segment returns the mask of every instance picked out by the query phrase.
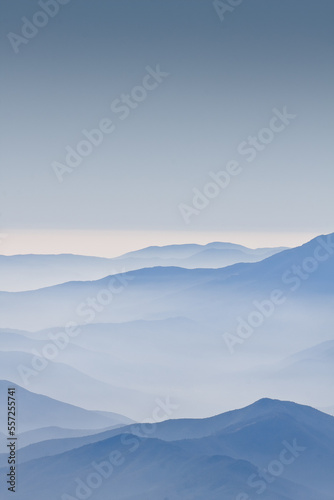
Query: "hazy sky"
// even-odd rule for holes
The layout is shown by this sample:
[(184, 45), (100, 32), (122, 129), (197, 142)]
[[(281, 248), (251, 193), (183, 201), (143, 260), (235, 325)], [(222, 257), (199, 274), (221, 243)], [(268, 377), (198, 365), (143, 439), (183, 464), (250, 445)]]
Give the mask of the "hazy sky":
[[(316, 233), (333, 231), (333, 95), (334, 1), (327, 0), (246, 0), (220, 19), (210, 0), (70, 0), (51, 15), (36, 13), (42, 9), (36, 1), (16, 0), (2, 4), (1, 94), (1, 180), (0, 231), (43, 230), (157, 231), (224, 234), (233, 232), (278, 233), (293, 232)], [(80, 141), (87, 140), (82, 131), (94, 129), (103, 121), (106, 131), (101, 145), (89, 146), (91, 151), (75, 169), (65, 162), (67, 145), (75, 149)], [(211, 172), (233, 170), (228, 186), (208, 187)], [(59, 183), (52, 165), (62, 163), (67, 169)], [(213, 198), (205, 200), (194, 189), (211, 193)], [(256, 146), (246, 152), (251, 135), (257, 139)], [(290, 118), (272, 120), (285, 109)], [(25, 22), (24, 17), (42, 26), (37, 29)], [(163, 76), (151, 76), (158, 64)]]

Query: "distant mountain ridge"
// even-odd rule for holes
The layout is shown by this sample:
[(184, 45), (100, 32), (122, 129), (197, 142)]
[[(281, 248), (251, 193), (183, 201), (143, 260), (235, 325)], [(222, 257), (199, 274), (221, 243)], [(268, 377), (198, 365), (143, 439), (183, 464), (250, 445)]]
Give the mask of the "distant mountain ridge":
[[(161, 319), (165, 317), (164, 310), (168, 311), (168, 316), (182, 316), (191, 317), (196, 311), (181, 310), (181, 303), (202, 301), (203, 306), (213, 307), (212, 295), (226, 299), (228, 305), (237, 293), (256, 298), (260, 294), (267, 294), (279, 287), (283, 287), (282, 278), (287, 274), (286, 287), (289, 282), (293, 283), (293, 274), (288, 274), (293, 266), (311, 257), (318, 245), (318, 238), (299, 247), (282, 251), (255, 263), (241, 263), (218, 269), (189, 269), (174, 267), (159, 267), (143, 268), (127, 273), (122, 273), (120, 280), (129, 279), (128, 285), (121, 294), (114, 294), (112, 311), (107, 308), (102, 308), (100, 322), (133, 320), (138, 319)], [(41, 329), (59, 325), (60, 317), (75, 314), (76, 308), (81, 301), (90, 296), (96, 296), (102, 289), (106, 289), (110, 280), (109, 275), (99, 280), (70, 282), (39, 290), (16, 293), (0, 292), (0, 302), (5, 312), (2, 326), (13, 329)], [(329, 295), (334, 292), (334, 281), (329, 278), (334, 275), (334, 257), (319, 263), (319, 269), (315, 272), (309, 273), (304, 281), (299, 278), (302, 287), (300, 293)], [(44, 322), (42, 316), (34, 320), (35, 325), (30, 325), (29, 317), (36, 299), (42, 306), (43, 314), (49, 310), (51, 304), (57, 304), (57, 311), (53, 308), (48, 313), (49, 320)], [(15, 317), (14, 311), (19, 307), (23, 312), (27, 308), (23, 321)], [(132, 313), (130, 317), (121, 313), (126, 310)], [(219, 311), (215, 307), (215, 315)], [(114, 277), (117, 282), (117, 273)]]
[(150, 267), (165, 266), (163, 267), (176, 266), (192, 269), (197, 267), (210, 268), (224, 267), (240, 262), (257, 262), (285, 249), (283, 248), (270, 248), (250, 249), (240, 245), (216, 242), (205, 245), (192, 244), (149, 247), (128, 253), (119, 257), (111, 259), (68, 254), (54, 255), (22, 255), (6, 256), (0, 255), (0, 291), (21, 291), (42, 288), (71, 281), (97, 280), (109, 275)]

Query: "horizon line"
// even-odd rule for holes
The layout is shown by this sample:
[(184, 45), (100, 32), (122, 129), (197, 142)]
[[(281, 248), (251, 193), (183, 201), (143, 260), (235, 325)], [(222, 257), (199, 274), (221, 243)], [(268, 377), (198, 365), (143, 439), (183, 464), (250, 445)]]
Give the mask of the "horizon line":
[(191, 244), (204, 246), (214, 243), (222, 243), (240, 245), (250, 249), (271, 248), (291, 248), (299, 246), (321, 235), (332, 233), (321, 231), (316, 232), (296, 231), (274, 231), (270, 232), (266, 231), (164, 231), (116, 230), (112, 231), (104, 230), (10, 230), (0, 233), (0, 256), (32, 255), (70, 255), (103, 258), (117, 258), (131, 252), (151, 247), (159, 247), (185, 245)]

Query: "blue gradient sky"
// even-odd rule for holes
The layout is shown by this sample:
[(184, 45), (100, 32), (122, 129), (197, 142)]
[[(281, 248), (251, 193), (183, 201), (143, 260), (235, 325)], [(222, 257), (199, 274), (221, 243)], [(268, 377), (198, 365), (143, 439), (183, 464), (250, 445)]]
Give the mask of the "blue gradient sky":
[[(9, 32), (20, 33), (23, 15), (30, 19), (40, 7), (36, 1), (17, 0), (3, 5), (1, 58), (6, 71), (2, 73), (1, 187), (0, 230), (125, 230), (195, 232), (291, 232), (316, 233), (333, 231), (333, 103), (334, 73), (332, 61), (334, 41), (334, 3), (330, 0), (246, 0), (221, 22), (209, 0), (126, 0), (112, 1), (72, 0), (16, 54), (7, 38)], [(60, 184), (51, 167), (53, 161), (64, 161), (66, 145), (74, 147), (82, 138), (81, 129), (93, 129), (103, 117), (115, 118), (116, 130)], [(201, 189), (209, 180), (207, 173), (225, 168), (227, 161), (237, 159), (243, 166), (243, 172), (186, 226), (180, 214), (179, 203), (191, 203), (193, 188)], [(145, 67), (158, 65), (171, 75), (123, 122), (113, 115), (109, 103), (139, 84), (146, 73)], [(238, 144), (268, 125), (274, 107), (281, 109), (285, 106), (297, 117), (282, 134), (278, 134), (253, 163), (249, 163), (237, 153)]]

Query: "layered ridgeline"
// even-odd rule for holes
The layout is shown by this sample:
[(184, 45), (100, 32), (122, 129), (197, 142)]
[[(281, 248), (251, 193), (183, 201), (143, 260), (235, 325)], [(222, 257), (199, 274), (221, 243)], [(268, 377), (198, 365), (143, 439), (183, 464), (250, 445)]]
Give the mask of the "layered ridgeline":
[[(82, 498), (129, 500), (192, 500), (246, 500), (254, 498), (263, 498), (267, 500), (332, 500), (334, 488), (334, 418), (312, 408), (278, 400), (262, 399), (248, 407), (204, 419), (167, 420), (156, 424), (133, 424), (93, 434), (54, 439), (39, 438), (38, 442), (22, 447), (18, 456), (20, 479), (17, 495), (19, 499), (50, 500)], [(6, 455), (0, 455), (1, 475), (5, 472), (4, 463)], [(42, 397), (39, 407), (41, 411), (48, 402)], [(70, 413), (65, 419), (74, 414), (71, 408)]]
[(283, 251), (256, 263), (242, 263), (220, 269), (188, 269), (173, 267), (161, 267), (142, 269), (93, 281), (73, 282), (34, 291), (0, 294), (1, 319), (0, 342), (0, 377), (25, 386), (29, 390), (89, 409), (98, 409), (127, 415), (136, 420), (142, 420), (147, 416), (154, 400), (168, 395), (180, 403), (175, 418), (187, 415), (201, 417), (246, 404), (265, 396), (296, 401), (321, 409), (330, 408), (334, 405), (331, 383), (334, 375), (333, 351), (334, 237), (330, 235), (317, 238), (298, 248)]
[[(8, 388), (14, 385), (18, 404), (18, 430), (20, 433), (20, 440), (21, 444), (34, 442), (33, 438), (34, 434), (39, 441), (46, 437), (50, 438), (59, 437), (62, 429), (65, 437), (67, 432), (70, 436), (77, 435), (91, 434), (93, 429), (97, 431), (103, 429), (121, 426), (133, 423), (133, 421), (125, 416), (109, 412), (90, 411), (38, 394), (34, 393), (16, 384), (4, 380), (0, 380), (0, 394), (3, 402), (7, 397)], [(0, 419), (2, 424), (6, 421), (7, 413), (7, 409), (5, 405), (1, 405), (0, 410)], [(1, 429), (6, 429), (6, 426), (2, 425)], [(25, 439), (21, 436), (25, 434)]]
[[(0, 292), (0, 304), (4, 311), (0, 326), (4, 328), (35, 330), (65, 325), (66, 321), (73, 320), (80, 324), (97, 323), (112, 321), (122, 322), (141, 319), (151, 320), (182, 316), (197, 320), (221, 321), (231, 313), (240, 312), (240, 297), (247, 310), (253, 299), (270, 298), (271, 292), (278, 289), (283, 293), (274, 302), (283, 302), (283, 296), (299, 301), (310, 299), (318, 304), (329, 299), (334, 292), (334, 249), (330, 243), (334, 235), (326, 237), (320, 237), (298, 248), (283, 251), (257, 263), (241, 263), (219, 269), (188, 269), (176, 267), (158, 267), (146, 268), (105, 277), (95, 281), (74, 281), (37, 290), (16, 293)], [(21, 311), (20, 315), (16, 314), (17, 309)], [(39, 310), (37, 315), (36, 304)]]
[(176, 266), (190, 269), (201, 268), (219, 268), (241, 262), (256, 262), (282, 251), (285, 248), (268, 248), (250, 249), (243, 246), (229, 243), (216, 242), (205, 245), (190, 244), (148, 247), (137, 251), (131, 252), (117, 258), (112, 259), (75, 255), (30, 255), (0, 256), (0, 291), (20, 291), (31, 290), (71, 281), (97, 280), (109, 275), (145, 268), (161, 266), (165, 267)]

